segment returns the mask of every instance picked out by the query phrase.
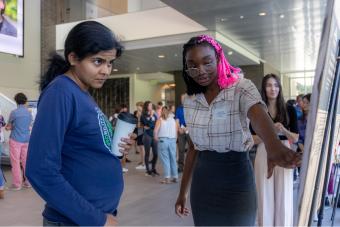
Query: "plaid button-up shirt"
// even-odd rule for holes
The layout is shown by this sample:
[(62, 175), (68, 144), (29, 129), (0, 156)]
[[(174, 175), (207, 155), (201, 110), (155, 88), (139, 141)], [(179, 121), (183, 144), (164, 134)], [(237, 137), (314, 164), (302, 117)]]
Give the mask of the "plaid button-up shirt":
[(213, 150), (221, 153), (231, 151), (248, 151), (253, 145), (253, 140), (249, 128), (249, 120), (247, 117), (247, 113), (250, 107), (258, 103), (265, 105), (255, 85), (249, 80), (245, 79), (241, 79), (231, 87), (221, 90), (217, 97), (209, 105), (206, 100), (203, 93), (198, 94), (186, 97), (184, 104), (184, 111), (185, 119), (190, 136), (195, 146), (195, 150)]

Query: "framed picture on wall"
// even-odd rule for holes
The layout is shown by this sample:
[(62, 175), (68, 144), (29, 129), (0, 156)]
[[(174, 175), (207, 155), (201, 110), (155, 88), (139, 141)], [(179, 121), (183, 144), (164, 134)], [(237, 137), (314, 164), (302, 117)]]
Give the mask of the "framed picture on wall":
[(0, 0), (0, 52), (11, 54), (19, 56), (23, 56), (24, 54), (24, 5), (23, 0)]

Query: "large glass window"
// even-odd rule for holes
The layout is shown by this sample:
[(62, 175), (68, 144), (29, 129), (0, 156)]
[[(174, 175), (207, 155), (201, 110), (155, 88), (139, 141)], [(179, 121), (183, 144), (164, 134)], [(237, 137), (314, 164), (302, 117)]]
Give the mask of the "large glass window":
[(286, 73), (281, 76), (285, 77), (289, 81), (289, 85), (285, 84), (289, 86), (288, 92), (289, 90), (289, 94), (285, 94), (286, 97), (290, 99), (295, 99), (297, 95), (311, 93), (312, 91), (313, 84), (314, 80), (314, 76), (315, 72), (313, 71), (310, 71), (306, 72), (296, 72)]

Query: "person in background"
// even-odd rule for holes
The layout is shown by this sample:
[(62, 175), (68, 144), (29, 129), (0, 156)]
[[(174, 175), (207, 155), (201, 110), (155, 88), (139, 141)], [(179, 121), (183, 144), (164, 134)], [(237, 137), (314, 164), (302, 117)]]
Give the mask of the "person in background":
[(169, 104), (168, 110), (169, 108), (169, 113), (172, 118), (175, 118), (175, 114), (176, 110), (175, 105), (171, 104), (170, 106)]
[(247, 151), (254, 145), (249, 128), (249, 119), (255, 131), (263, 140), (266, 145), (268, 153), (268, 176), (271, 176), (276, 165), (293, 168), (301, 163), (301, 156), (284, 146), (277, 137), (273, 123), (267, 113), (267, 109), (255, 85), (250, 80), (238, 78), (239, 69), (231, 66), (225, 57), (221, 46), (213, 37), (206, 35), (200, 35), (189, 40), (183, 47), (183, 75), (188, 95), (183, 102), (185, 119), (190, 136), (188, 153), (185, 162), (181, 185), (175, 206), (175, 212), (180, 217), (189, 215), (189, 210), (186, 206), (189, 184), (191, 182), (190, 200), (194, 223), (198, 226), (255, 226), (256, 212), (256, 191), (253, 170)]
[[(47, 72), (41, 76), (40, 83), (41, 94), (38, 103), (38, 109), (30, 141), (26, 174), (36, 192), (44, 199), (46, 203), (43, 213), (43, 226), (49, 226), (117, 226), (116, 214), (124, 186), (121, 162), (111, 149), (113, 133), (112, 126), (91, 95), (89, 89), (100, 89), (108, 78), (112, 70), (114, 62), (121, 54), (123, 48), (109, 28), (95, 21), (85, 21), (74, 26), (67, 35), (64, 46), (64, 58), (56, 53), (52, 55)], [(122, 138), (120, 153), (124, 153), (130, 150), (136, 136), (131, 133), (130, 138)]]
[(143, 140), (144, 128), (141, 122), (141, 119), (143, 108), (144, 103), (142, 102), (137, 102), (136, 105), (137, 110), (136, 110), (134, 114), (135, 116), (138, 120), (137, 126), (135, 130), (135, 134), (137, 134), (136, 142), (137, 140), (136, 147), (136, 153), (139, 153), (141, 158), (140, 161), (136, 167), (137, 170), (144, 170), (146, 169), (144, 159), (145, 154)]
[[(293, 226), (293, 170), (280, 167), (275, 167), (273, 175), (269, 178), (267, 176), (267, 159), (268, 149), (263, 142), (263, 140), (252, 131), (254, 142), (258, 145), (256, 154), (254, 167), (258, 205), (258, 217), (257, 221), (259, 226)], [(268, 114), (273, 122), (277, 136), (286, 147), (290, 148), (290, 143), (296, 143), (299, 137), (296, 113), (293, 106), (286, 106), (283, 96), (282, 87), (278, 76), (274, 74), (267, 74), (262, 80), (261, 95), (268, 108)]]
[(0, 0), (0, 34), (16, 37), (17, 37), (17, 30), (15, 26), (11, 24), (8, 20), (4, 15), (6, 7), (6, 0)]
[(299, 94), (296, 98), (295, 108), (297, 116), (297, 119), (300, 120), (302, 118), (303, 114), (303, 100), (304, 94)]
[(186, 96), (186, 94), (182, 94), (181, 97), (181, 104), (177, 107), (175, 115), (175, 118), (178, 123), (180, 127), (179, 129), (178, 140), (178, 151), (179, 149), (178, 156), (178, 171), (179, 173), (183, 172), (184, 167), (185, 153), (186, 147), (188, 143), (189, 139), (189, 136), (184, 117), (183, 107), (183, 103)]
[(306, 132), (307, 120), (309, 112), (310, 106), (311, 97), (311, 93), (309, 93), (304, 96), (303, 97), (303, 102), (302, 106), (303, 114), (302, 118), (299, 121), (298, 119), (299, 135), (298, 146), (301, 152), (303, 153), (304, 149), (305, 138)]
[(4, 190), (5, 182), (3, 174), (1, 167), (1, 161), (3, 150), (4, 135), (2, 127), (3, 128), (6, 124), (6, 123), (3, 116), (0, 110), (0, 199), (3, 199), (4, 197)]
[[(21, 190), (22, 187), (31, 188), (30, 184), (25, 176), (26, 169), (26, 165), (27, 153), (29, 143), (30, 135), (30, 131), (32, 120), (32, 116), (30, 112), (27, 107), (27, 98), (25, 94), (21, 93), (17, 93), (14, 98), (18, 107), (10, 113), (9, 119), (7, 124), (5, 128), (7, 130), (11, 130), (9, 144), (10, 160), (12, 168), (12, 184), (9, 189), (15, 191)], [(21, 168), (22, 166), (23, 174)]]
[(163, 165), (163, 172), (164, 178), (160, 183), (167, 184), (172, 182), (177, 183), (178, 181), (178, 173), (176, 159), (176, 143), (177, 135), (179, 127), (178, 124), (172, 115), (168, 107), (164, 106), (162, 109), (161, 116), (157, 121), (155, 127), (154, 134), (154, 138), (158, 144), (158, 148), (159, 156)]
[[(145, 158), (144, 158), (146, 169), (146, 176), (152, 176), (159, 175), (159, 174), (156, 170), (156, 165), (158, 157), (158, 152), (157, 141), (154, 140), (154, 132), (155, 124), (158, 118), (157, 117), (153, 108), (153, 104), (149, 101), (145, 101), (141, 118), (141, 123), (143, 124), (144, 128), (143, 141), (145, 152)], [(150, 148), (152, 148), (152, 152), (153, 154), (151, 162), (151, 170), (150, 167), (150, 163), (149, 159), (150, 153)]]
[[(121, 160), (122, 168), (123, 173), (124, 173), (128, 172), (128, 168), (126, 167), (126, 163), (130, 163), (131, 162), (128, 158), (128, 154), (123, 154), (123, 156)], [(115, 124), (116, 122), (119, 114), (125, 112), (127, 113), (128, 111), (128, 106), (125, 104), (121, 104), (119, 107), (118, 113), (115, 116)]]
[(153, 109), (156, 109), (156, 113), (158, 118), (160, 118), (163, 105), (163, 102), (161, 101), (160, 100), (157, 104), (156, 108), (153, 107)]

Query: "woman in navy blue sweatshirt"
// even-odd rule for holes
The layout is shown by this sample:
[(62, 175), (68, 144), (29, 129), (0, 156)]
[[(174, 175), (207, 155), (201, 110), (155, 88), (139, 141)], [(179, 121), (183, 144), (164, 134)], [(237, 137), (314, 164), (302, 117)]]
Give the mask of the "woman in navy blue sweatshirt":
[[(123, 190), (122, 168), (119, 160), (111, 150), (111, 143), (113, 131), (110, 123), (88, 92), (89, 88), (97, 89), (101, 88), (111, 72), (114, 60), (121, 55), (122, 47), (108, 28), (98, 22), (88, 21), (76, 25), (69, 33), (65, 42), (64, 55), (65, 59), (56, 54), (52, 57), (48, 71), (41, 77), (40, 88), (42, 92), (39, 99), (38, 110), (29, 145), (26, 175), (37, 192), (46, 202), (45, 208), (43, 212), (43, 226), (64, 225), (89, 225), (93, 226), (114, 225), (118, 224), (115, 218), (118, 204)], [(130, 138), (122, 139), (121, 152), (127, 151), (133, 142), (133, 134)]]

